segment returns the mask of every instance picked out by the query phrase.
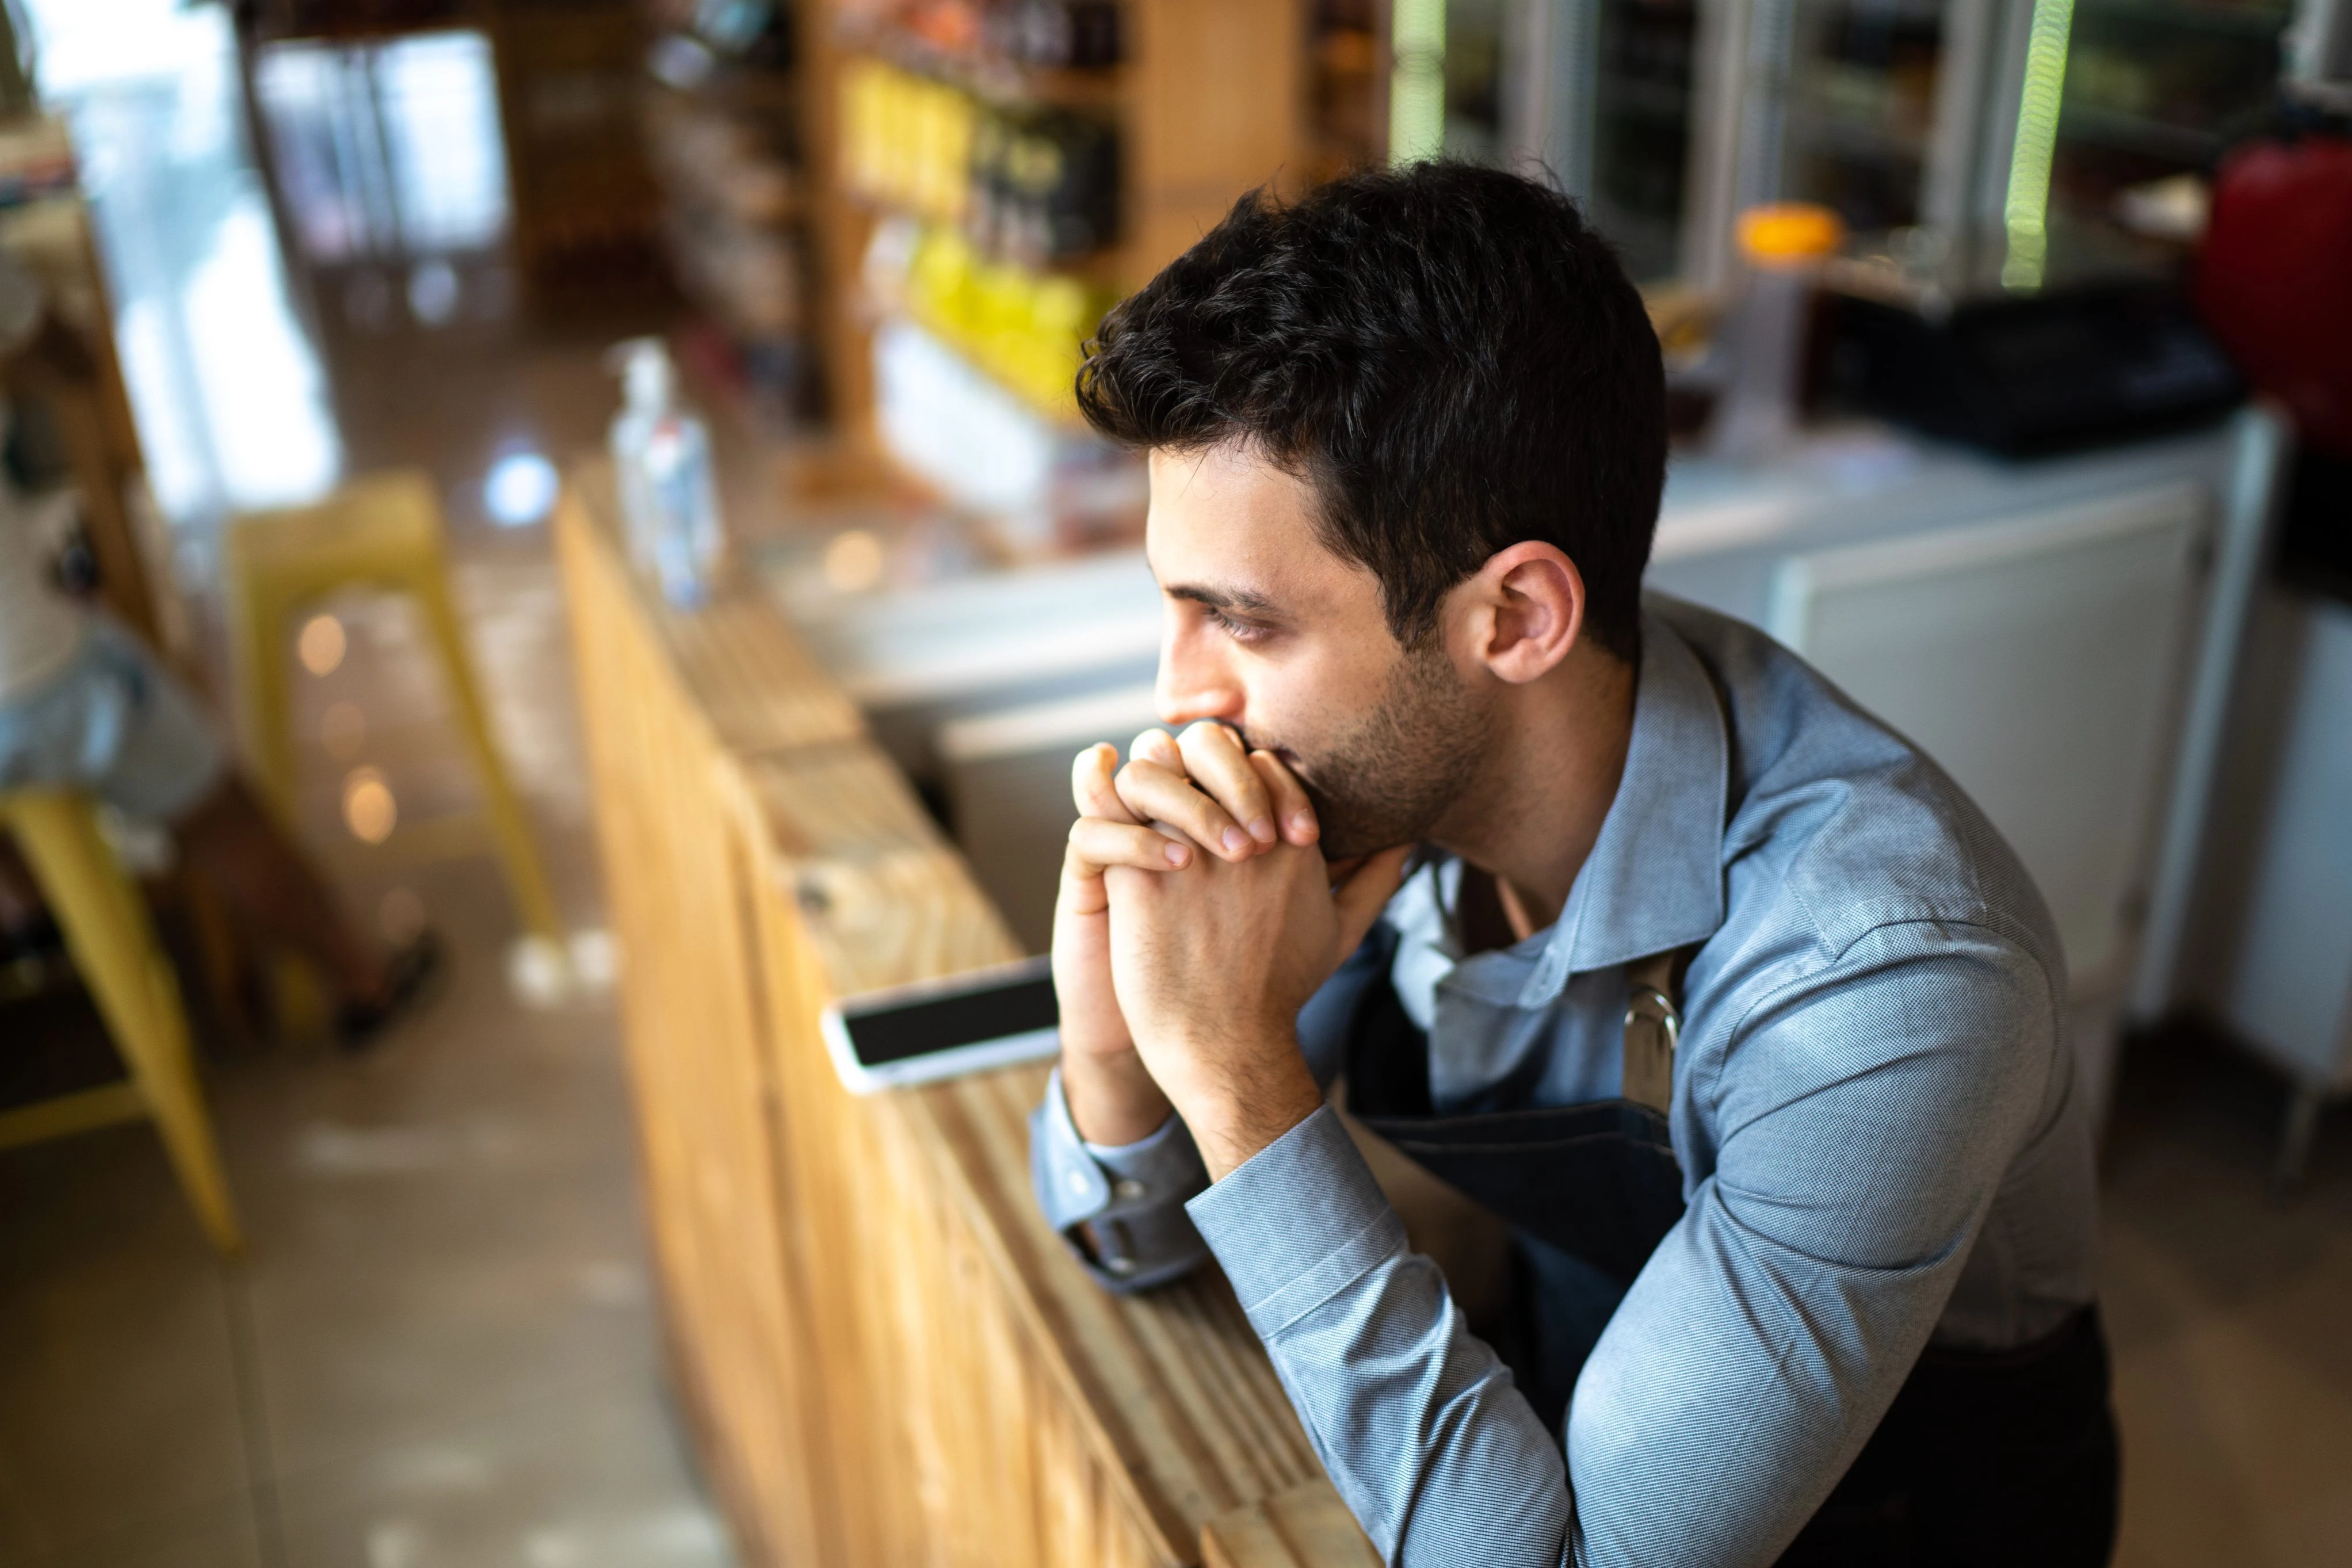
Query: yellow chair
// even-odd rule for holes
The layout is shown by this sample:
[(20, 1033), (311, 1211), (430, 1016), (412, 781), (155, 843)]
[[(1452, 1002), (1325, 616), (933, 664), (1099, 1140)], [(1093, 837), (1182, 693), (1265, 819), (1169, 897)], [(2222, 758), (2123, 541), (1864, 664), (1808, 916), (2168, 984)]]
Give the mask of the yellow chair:
[(289, 630), (310, 604), (336, 591), (359, 585), (409, 595), (420, 605), (440, 655), (486, 799), (496, 851), (525, 927), (561, 948), (562, 928), (528, 827), (494, 746), (449, 594), (442, 520), (432, 480), (415, 470), (394, 470), (359, 478), (316, 505), (244, 516), (227, 532), (226, 560), (238, 683), (260, 779), (283, 816), (291, 815), (295, 765), (286, 657)]
[(175, 1173), (208, 1238), (226, 1254), (239, 1250), (242, 1241), (193, 1063), (188, 1028), (172, 970), (155, 939), (143, 902), (102, 840), (90, 804), (78, 794), (55, 789), (0, 793), (0, 824), (12, 831), (58, 921), (69, 951), (130, 1072), (129, 1082), (68, 1094), (0, 1113), (0, 1148), (16, 1146), (142, 1117), (155, 1121)]

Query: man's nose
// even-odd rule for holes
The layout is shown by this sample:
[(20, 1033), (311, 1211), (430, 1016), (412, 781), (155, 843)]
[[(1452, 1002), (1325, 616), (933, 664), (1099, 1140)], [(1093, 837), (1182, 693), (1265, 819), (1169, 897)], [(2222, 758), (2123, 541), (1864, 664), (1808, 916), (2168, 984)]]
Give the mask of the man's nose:
[(1199, 658), (1177, 638), (1164, 642), (1156, 682), (1155, 706), (1163, 722), (1173, 729), (1206, 717), (1239, 726), (1243, 704), (1239, 685), (1224, 676), (1216, 661)]

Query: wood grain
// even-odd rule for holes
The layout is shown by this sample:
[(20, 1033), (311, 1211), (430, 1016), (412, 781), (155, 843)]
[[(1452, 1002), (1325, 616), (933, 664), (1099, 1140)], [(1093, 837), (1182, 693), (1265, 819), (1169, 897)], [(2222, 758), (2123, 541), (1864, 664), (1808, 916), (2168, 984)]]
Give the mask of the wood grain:
[(748, 1562), (771, 1564), (1140, 1565), (1199, 1562), (1205, 1525), (1322, 1475), (1305, 1436), (1226, 1282), (1214, 1270), (1141, 1298), (1116, 1298), (1095, 1285), (1041, 1220), (1029, 1193), (1026, 1124), (1045, 1077), (1034, 1066), (863, 1099), (843, 1090), (817, 1034), (817, 1013), (831, 997), (1012, 957), (1016, 946), (952, 848), (775, 612), (746, 592), (688, 618), (643, 591), (619, 559), (600, 465), (572, 473), (558, 520), (611, 914), (623, 953), (622, 1006), (671, 1356), (705, 1458)]
[(1207, 1568), (1377, 1568), (1381, 1560), (1328, 1480), (1318, 1479), (1244, 1506), (1212, 1521), (1202, 1531), (1202, 1560)]

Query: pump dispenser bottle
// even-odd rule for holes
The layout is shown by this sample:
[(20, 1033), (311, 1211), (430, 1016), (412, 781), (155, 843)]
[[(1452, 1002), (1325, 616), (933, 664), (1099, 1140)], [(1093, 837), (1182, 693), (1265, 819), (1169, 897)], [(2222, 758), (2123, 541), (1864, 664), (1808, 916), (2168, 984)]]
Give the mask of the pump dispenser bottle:
[(706, 424), (678, 402), (676, 371), (664, 343), (657, 338), (641, 338), (616, 344), (611, 358), (624, 380), (624, 405), (611, 428), (610, 442), (628, 551), (637, 569), (656, 582), (667, 600), (682, 608), (697, 608), (707, 601), (724, 544), (713, 479), (709, 437)]

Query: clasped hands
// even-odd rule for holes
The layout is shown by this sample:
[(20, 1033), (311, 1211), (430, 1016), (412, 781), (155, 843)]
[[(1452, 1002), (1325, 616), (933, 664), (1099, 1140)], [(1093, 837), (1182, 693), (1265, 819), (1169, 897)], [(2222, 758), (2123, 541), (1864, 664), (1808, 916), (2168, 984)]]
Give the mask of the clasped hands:
[(1132, 1143), (1160, 1127), (1171, 1109), (1184, 1118), (1215, 1180), (1310, 1115), (1321, 1097), (1298, 1050), (1294, 1021), (1300, 1008), (1357, 946), (1401, 883), (1408, 845), (1334, 868), (1324, 862), (1315, 813), (1297, 777), (1269, 751), (1246, 752), (1229, 727), (1203, 720), (1174, 737), (1154, 729), (1139, 737), (1124, 768), (1108, 744), (1079, 755), (1072, 781), (1079, 817), (1069, 836), (1055, 915), (1052, 960), (1060, 1006), (1065, 1092), (1079, 1134), (1098, 1145)]

